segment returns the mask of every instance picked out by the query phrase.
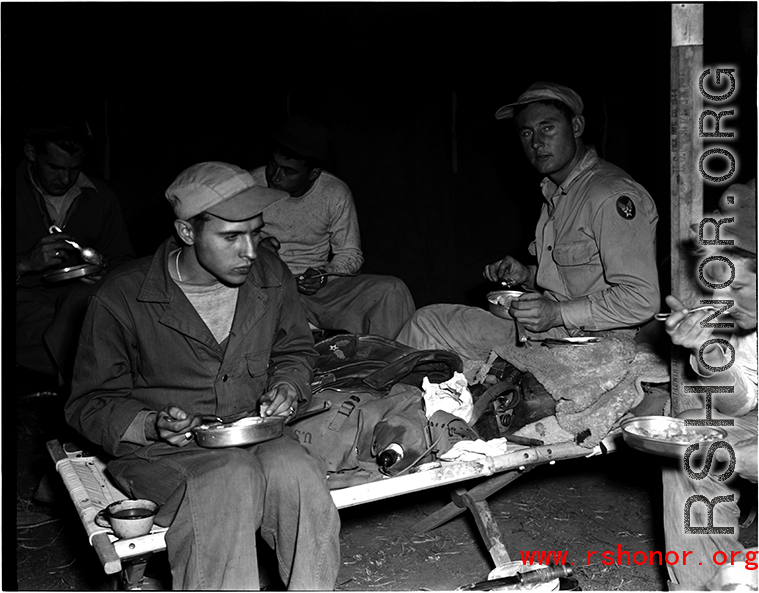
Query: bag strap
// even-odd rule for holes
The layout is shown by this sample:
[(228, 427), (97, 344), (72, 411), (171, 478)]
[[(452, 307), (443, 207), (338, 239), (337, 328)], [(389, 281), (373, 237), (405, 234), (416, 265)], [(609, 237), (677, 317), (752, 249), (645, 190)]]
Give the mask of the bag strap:
[(332, 420), (328, 426), (328, 429), (339, 433), (345, 423), (354, 411), (361, 400), (357, 395), (350, 395), (349, 398), (343, 401)]

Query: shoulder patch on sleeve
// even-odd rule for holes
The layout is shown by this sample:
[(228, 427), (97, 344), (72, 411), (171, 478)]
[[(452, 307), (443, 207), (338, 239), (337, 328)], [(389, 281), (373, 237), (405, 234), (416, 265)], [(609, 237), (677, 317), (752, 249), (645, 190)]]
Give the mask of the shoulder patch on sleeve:
[(617, 199), (616, 204), (616, 209), (618, 214), (623, 218), (627, 220), (632, 220), (636, 215), (636, 211), (635, 206), (633, 202), (630, 197), (626, 196), (622, 196)]

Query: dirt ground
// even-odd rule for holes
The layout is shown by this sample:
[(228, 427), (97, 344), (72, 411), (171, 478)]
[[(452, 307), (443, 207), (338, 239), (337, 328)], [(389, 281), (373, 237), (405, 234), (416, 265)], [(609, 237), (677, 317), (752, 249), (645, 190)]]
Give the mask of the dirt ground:
[[(568, 461), (536, 468), (488, 499), (511, 558), (517, 560), (521, 550), (568, 550), (568, 561), (575, 562), (575, 575), (582, 590), (666, 590), (666, 573), (657, 566), (602, 565), (599, 558), (586, 567), (586, 553), (590, 550), (654, 550), (664, 549), (661, 527), (661, 483), (657, 458), (622, 447), (615, 455)], [(450, 501), (447, 491), (441, 488), (341, 510), (343, 527), (341, 535), (342, 566), (335, 589), (347, 591), (451, 590), (486, 578), (493, 565), (468, 512), (427, 533), (414, 533), (410, 527)], [(48, 387), (27, 377), (15, 384), (21, 386), (16, 399), (16, 506), (33, 524), (16, 528), (16, 575), (10, 559), (3, 563), (3, 590), (101, 590), (111, 588), (65, 493), (58, 490), (56, 502), (47, 506), (30, 501), (40, 479), (52, 466), (44, 445), (48, 438), (68, 438), (60, 416), (60, 398), (53, 395), (31, 396)], [(166, 554), (156, 554), (148, 565), (148, 572), (168, 588)], [(741, 535), (745, 545), (757, 545), (756, 522)], [(6, 456), (4, 476), (7, 482), (13, 479)], [(51, 474), (54, 487), (59, 485), (56, 473)]]

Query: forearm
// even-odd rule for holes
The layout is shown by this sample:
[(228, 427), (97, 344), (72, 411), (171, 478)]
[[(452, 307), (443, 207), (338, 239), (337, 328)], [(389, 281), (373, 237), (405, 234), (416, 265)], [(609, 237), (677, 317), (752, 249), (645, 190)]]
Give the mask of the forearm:
[(333, 207), (329, 229), (329, 242), (333, 257), (329, 264), (325, 266), (328, 271), (333, 272), (352, 274), (358, 273), (364, 261), (361, 248), (360, 234), (356, 212), (351, 196), (349, 198)]
[(578, 299), (567, 300), (560, 303), (563, 323), (567, 329), (582, 329), (592, 331), (598, 331), (638, 326), (651, 319), (659, 307), (659, 290), (657, 284), (646, 283), (627, 285), (617, 285)]
[(323, 267), (327, 272), (331, 272), (345, 274), (355, 274), (359, 272), (363, 263), (363, 256), (360, 249), (343, 249), (338, 253), (334, 254), (333, 259)]
[(310, 384), (313, 374), (313, 365), (317, 357), (317, 353), (313, 345), (313, 339), (305, 317), (301, 309), (300, 301), (293, 277), (288, 277), (283, 288), (285, 294), (280, 311), (279, 327), (275, 336), (271, 352), (267, 389), (270, 389), (278, 383), (285, 382), (294, 387), (298, 393), (298, 402), (309, 403), (311, 398)]
[(122, 445), (122, 440), (139, 414), (146, 410), (146, 406), (131, 396), (133, 386), (129, 359), (124, 344), (132, 344), (133, 338), (125, 335), (125, 330), (95, 297), (88, 311), (83, 324), (74, 371), (71, 394), (64, 411), (67, 422), (90, 441), (102, 447), (110, 455), (121, 456), (134, 447)]

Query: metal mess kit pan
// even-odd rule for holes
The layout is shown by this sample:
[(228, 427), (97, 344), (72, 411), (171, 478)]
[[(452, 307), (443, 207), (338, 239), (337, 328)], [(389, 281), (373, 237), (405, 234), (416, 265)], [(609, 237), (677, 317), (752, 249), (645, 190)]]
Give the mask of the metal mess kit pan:
[(97, 273), (101, 271), (103, 267), (102, 265), (86, 264), (67, 267), (55, 270), (42, 276), (42, 280), (46, 282), (57, 282), (89, 276)]
[[(192, 429), (191, 434), (199, 446), (209, 448), (218, 448), (250, 445), (274, 439), (283, 435), (287, 416), (272, 416), (266, 417), (254, 416), (252, 412), (243, 412), (224, 419), (212, 416), (208, 416), (202, 424)], [(308, 410), (301, 413), (294, 421), (301, 420), (328, 411), (331, 407), (331, 402), (314, 399)]]
[(195, 440), (200, 447), (219, 448), (250, 445), (266, 441), (282, 436), (284, 428), (285, 418), (281, 416), (262, 417), (254, 416), (248, 416), (230, 423), (218, 421), (205, 423), (195, 427), (192, 431)]

